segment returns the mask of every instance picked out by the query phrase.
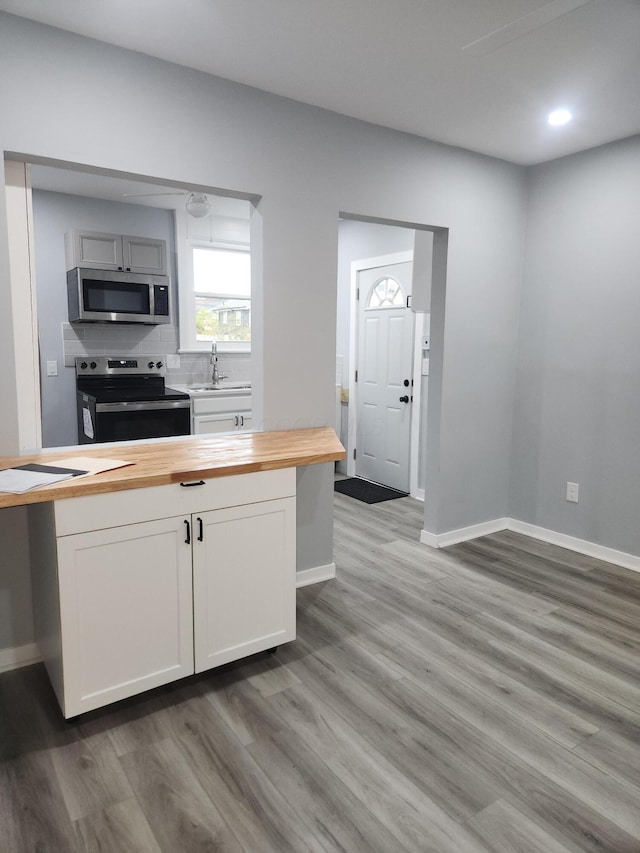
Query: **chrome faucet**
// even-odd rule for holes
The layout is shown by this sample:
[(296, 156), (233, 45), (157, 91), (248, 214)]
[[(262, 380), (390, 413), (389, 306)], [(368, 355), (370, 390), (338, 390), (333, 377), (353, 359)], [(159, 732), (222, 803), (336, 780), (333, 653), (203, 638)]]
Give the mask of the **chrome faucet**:
[(218, 368), (217, 342), (213, 341), (211, 347), (210, 363), (212, 366), (211, 382), (213, 386), (216, 386), (220, 380), (226, 378), (226, 376), (220, 374)]

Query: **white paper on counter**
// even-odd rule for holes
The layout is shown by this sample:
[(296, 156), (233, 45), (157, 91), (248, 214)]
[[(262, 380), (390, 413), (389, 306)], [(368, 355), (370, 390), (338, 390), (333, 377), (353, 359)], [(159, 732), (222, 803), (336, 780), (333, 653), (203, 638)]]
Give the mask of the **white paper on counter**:
[(66, 458), (56, 463), (52, 461), (51, 465), (64, 465), (64, 467), (79, 469), (87, 472), (74, 477), (77, 479), (110, 470), (134, 464), (134, 463), (127, 461), (103, 458), (89, 457), (79, 457)]
[(19, 468), (8, 468), (0, 471), (0, 492), (7, 492), (17, 494), (21, 494), (36, 488), (51, 485), (61, 481), (69, 479), (73, 476), (72, 474), (48, 473), (23, 470)]

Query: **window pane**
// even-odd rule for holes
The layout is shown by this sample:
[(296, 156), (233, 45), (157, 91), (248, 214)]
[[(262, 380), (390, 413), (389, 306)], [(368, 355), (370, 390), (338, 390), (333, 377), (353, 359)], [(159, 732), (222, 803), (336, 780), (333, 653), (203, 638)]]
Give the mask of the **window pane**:
[(239, 299), (211, 296), (196, 296), (196, 339), (200, 341), (214, 340), (219, 341), (251, 341), (250, 309), (251, 303), (250, 299)]
[(250, 253), (246, 251), (228, 250), (193, 247), (194, 289), (195, 293), (212, 294), (249, 298), (251, 294), (250, 265)]

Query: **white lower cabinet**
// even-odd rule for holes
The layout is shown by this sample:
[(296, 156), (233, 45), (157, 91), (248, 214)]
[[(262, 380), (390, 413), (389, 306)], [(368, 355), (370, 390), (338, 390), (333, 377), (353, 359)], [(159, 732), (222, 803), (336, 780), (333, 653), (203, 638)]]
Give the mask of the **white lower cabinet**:
[(64, 714), (68, 718), (177, 679), (276, 646), (295, 638), (295, 468), (114, 493), (30, 506), (34, 600), (34, 616), (40, 650)]
[(239, 393), (232, 396), (216, 396), (214, 391), (210, 394), (203, 394), (191, 399), (192, 415), (192, 434), (201, 434), (251, 430), (252, 418), (251, 406), (252, 400), (250, 393)]
[(195, 671), (199, 672), (277, 645), (295, 637), (295, 532), (290, 526), (295, 522), (291, 498), (218, 510), (195, 517), (194, 533), (193, 570)]
[(227, 412), (216, 414), (194, 416), (192, 420), (192, 434), (200, 434), (219, 433), (244, 430), (249, 431), (251, 427), (251, 412), (246, 411), (244, 412)]
[(170, 518), (58, 538), (57, 546), (63, 670), (64, 676), (63, 704), (65, 716), (72, 716), (191, 674), (193, 669), (192, 565), (190, 548), (185, 543), (183, 518)]

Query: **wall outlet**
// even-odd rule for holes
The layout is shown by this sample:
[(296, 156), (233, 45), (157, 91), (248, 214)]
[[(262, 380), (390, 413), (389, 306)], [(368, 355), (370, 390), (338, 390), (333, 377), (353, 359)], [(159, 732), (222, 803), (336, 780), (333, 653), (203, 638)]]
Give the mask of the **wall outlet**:
[(566, 501), (578, 503), (579, 497), (579, 484), (575, 483), (567, 482), (566, 485)]
[(46, 368), (47, 376), (49, 377), (58, 376), (58, 369), (57, 360), (48, 360), (46, 363)]
[(174, 369), (180, 369), (180, 356), (177, 354), (167, 354), (165, 360), (167, 368)]

